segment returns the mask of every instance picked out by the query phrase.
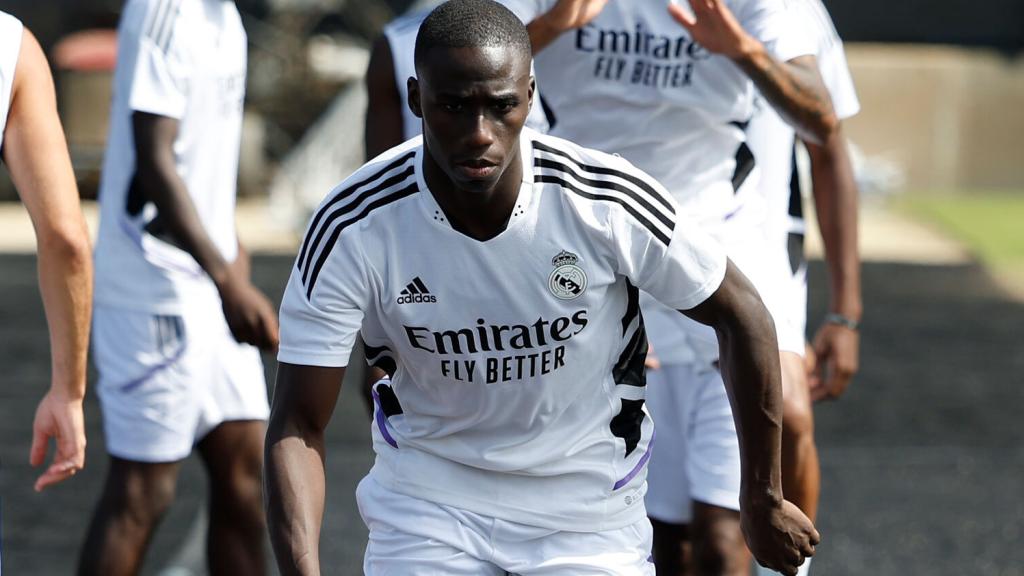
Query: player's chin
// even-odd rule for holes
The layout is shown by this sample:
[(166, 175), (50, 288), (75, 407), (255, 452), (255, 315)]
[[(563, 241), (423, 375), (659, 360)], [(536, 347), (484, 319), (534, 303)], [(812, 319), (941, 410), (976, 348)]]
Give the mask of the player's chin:
[(453, 179), (459, 189), (470, 193), (481, 194), (491, 191), (495, 186), (500, 176), (500, 171), (494, 169), (493, 174), (481, 175), (468, 175), (458, 171), (453, 175)]

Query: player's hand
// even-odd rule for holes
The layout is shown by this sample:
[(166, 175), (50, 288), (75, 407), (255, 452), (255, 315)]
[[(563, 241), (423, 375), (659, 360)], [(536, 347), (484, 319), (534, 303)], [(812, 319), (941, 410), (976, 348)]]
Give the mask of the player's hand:
[(37, 467), (45, 463), (50, 437), (55, 439), (56, 449), (52, 463), (35, 482), (34, 489), (38, 492), (73, 475), (84, 467), (86, 440), (84, 428), (83, 407), (82, 399), (68, 398), (51, 389), (38, 404), (33, 427), (33, 439), (29, 458), (31, 466)]
[(579, 28), (589, 23), (600, 14), (609, 0), (559, 0), (552, 8), (541, 17), (545, 25), (554, 30), (562, 32)]
[(247, 279), (236, 273), (231, 273), (228, 281), (219, 287), (224, 315), (232, 334), (237, 341), (253, 345), (264, 350), (276, 350), (279, 340), (278, 324), (276, 314), (269, 300)]
[(796, 576), (799, 567), (806, 558), (814, 555), (816, 545), (820, 542), (820, 536), (809, 519), (794, 505), (788, 501), (783, 500), (781, 504), (747, 505), (741, 507), (741, 524), (747, 545), (755, 559), (760, 565), (789, 576)]
[(689, 32), (693, 40), (710, 52), (722, 55), (734, 59), (738, 59), (753, 52), (760, 47), (760, 43), (744, 30), (723, 0), (687, 0), (692, 13), (676, 3), (685, 0), (673, 0), (668, 6), (669, 14)]
[(814, 339), (814, 352), (816, 368), (812, 377), (808, 379), (812, 401), (816, 402), (825, 399), (835, 399), (843, 394), (859, 368), (859, 333), (855, 330), (835, 324), (826, 323), (819, 330)]

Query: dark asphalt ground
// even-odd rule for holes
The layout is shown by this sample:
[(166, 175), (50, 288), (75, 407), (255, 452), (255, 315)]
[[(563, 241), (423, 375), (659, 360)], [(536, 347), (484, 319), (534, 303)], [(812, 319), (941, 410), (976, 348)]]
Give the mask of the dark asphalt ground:
[[(868, 263), (863, 271), (867, 316), (863, 329), (861, 374), (842, 401), (817, 406), (824, 486), (819, 527), (824, 538), (812, 571), (819, 576), (868, 575), (1024, 575), (1024, 426), (1019, 415), (1024, 402), (1024, 307), (1002, 297), (977, 265), (945, 267)], [(35, 403), (47, 387), (48, 345), (32, 256), (0, 256), (0, 437), (0, 500), (3, 570), (8, 575), (71, 575), (93, 505), (99, 493), (106, 467), (100, 416), (95, 397), (91, 392), (85, 408), (90, 441), (87, 468), (74, 479), (39, 496), (31, 491), (34, 472), (26, 465)], [(321, 548), (326, 574), (359, 574), (366, 533), (355, 509), (353, 487), (371, 465), (367, 421), (352, 388), (344, 391), (329, 432), (328, 503)], [(206, 490), (202, 467), (192, 458), (181, 474), (177, 501), (155, 537), (144, 573), (159, 574), (186, 547)], [(254, 268), (257, 283), (278, 299), (292, 258), (257, 257)], [(823, 270), (819, 263), (812, 267), (812, 319), (821, 317)]]

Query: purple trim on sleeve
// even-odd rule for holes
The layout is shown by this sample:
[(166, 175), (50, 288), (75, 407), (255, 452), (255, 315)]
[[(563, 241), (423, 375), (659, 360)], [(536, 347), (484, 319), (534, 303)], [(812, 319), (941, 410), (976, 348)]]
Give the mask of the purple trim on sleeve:
[(379, 396), (376, 390), (372, 388), (371, 392), (376, 406), (375, 411), (375, 422), (382, 436), (386, 442), (394, 448), (398, 449), (397, 443), (387, 429), (386, 420), (381, 407)]
[(655, 439), (656, 432), (652, 432), (652, 435), (646, 450), (632, 470), (623, 478), (617, 481), (613, 486), (613, 491), (617, 490), (628, 484), (643, 468), (649, 460)]

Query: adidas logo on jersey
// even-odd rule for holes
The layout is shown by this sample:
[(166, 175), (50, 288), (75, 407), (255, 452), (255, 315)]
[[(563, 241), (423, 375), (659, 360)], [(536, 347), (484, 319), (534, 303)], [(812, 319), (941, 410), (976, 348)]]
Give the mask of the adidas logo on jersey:
[(400, 295), (397, 299), (397, 304), (426, 303), (437, 303), (436, 297), (432, 295), (419, 277), (415, 277), (400, 293)]

